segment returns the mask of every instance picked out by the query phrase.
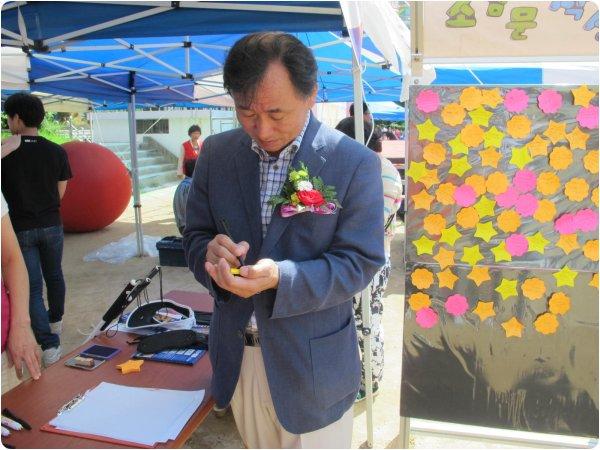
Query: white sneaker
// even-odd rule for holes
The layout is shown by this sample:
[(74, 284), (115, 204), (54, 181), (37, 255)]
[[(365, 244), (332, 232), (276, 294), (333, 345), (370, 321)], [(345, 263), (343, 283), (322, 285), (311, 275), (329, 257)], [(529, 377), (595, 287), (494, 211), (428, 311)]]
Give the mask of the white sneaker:
[(54, 347), (47, 349), (42, 352), (42, 362), (44, 367), (48, 367), (56, 362), (60, 359), (62, 355), (62, 351), (60, 345), (58, 347)]
[(56, 334), (60, 336), (62, 334), (63, 322), (62, 320), (55, 322), (49, 322), (51, 333)]

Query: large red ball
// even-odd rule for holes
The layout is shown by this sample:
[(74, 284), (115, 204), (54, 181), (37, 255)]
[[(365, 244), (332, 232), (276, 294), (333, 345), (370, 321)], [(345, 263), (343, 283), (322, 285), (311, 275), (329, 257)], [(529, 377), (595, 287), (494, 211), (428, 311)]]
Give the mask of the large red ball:
[(73, 177), (69, 180), (65, 194), (61, 202), (61, 214), (65, 231), (72, 232), (85, 232), (99, 230), (111, 224), (123, 213), (129, 202), (132, 192), (132, 184), (127, 168), (115, 154), (103, 146), (93, 143), (74, 141), (62, 145), (67, 153)]

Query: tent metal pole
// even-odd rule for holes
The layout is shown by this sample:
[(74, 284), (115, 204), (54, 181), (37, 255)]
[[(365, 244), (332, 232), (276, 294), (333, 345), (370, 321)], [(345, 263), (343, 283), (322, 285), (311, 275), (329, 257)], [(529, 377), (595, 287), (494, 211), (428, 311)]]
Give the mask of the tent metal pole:
[(135, 88), (135, 72), (130, 73), (130, 83), (131, 89), (130, 102), (128, 106), (128, 114), (130, 141), (131, 167), (131, 171), (133, 183), (134, 211), (136, 227), (136, 232), (137, 248), (138, 252), (137, 256), (142, 257), (144, 253), (143, 232), (142, 228), (141, 205), (137, 152), (136, 126), (135, 107), (136, 109)]
[[(372, 284), (371, 283), (360, 293), (362, 318), (363, 338), (363, 353), (362, 357), (364, 369), (365, 392), (367, 427), (367, 448), (373, 448), (373, 396), (372, 373), (371, 322), (371, 307), (370, 302), (371, 298)], [(354, 98), (354, 115), (355, 137), (358, 142), (364, 144), (363, 100), (362, 75), (360, 64), (353, 51), (352, 66)]]

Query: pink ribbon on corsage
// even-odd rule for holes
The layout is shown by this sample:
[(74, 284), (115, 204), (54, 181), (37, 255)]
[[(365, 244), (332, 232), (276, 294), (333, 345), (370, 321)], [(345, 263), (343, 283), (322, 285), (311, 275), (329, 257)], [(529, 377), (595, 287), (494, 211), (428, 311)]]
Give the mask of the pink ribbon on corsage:
[(296, 206), (289, 204), (282, 205), (280, 212), (281, 212), (281, 216), (285, 218), (293, 216), (300, 213), (309, 212), (322, 215), (328, 215), (336, 213), (337, 208), (335, 204), (331, 202), (322, 205), (318, 207), (312, 206)]

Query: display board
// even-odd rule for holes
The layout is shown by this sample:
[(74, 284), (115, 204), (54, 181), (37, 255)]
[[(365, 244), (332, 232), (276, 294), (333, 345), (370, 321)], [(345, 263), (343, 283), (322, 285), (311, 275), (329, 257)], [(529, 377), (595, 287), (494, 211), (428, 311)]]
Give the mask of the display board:
[(407, 161), (406, 282), (401, 409), (402, 416), (519, 430), (598, 437), (598, 86), (543, 87), (436, 87), (411, 87)]

